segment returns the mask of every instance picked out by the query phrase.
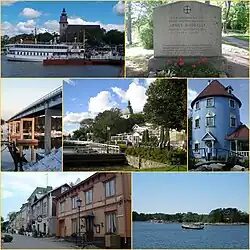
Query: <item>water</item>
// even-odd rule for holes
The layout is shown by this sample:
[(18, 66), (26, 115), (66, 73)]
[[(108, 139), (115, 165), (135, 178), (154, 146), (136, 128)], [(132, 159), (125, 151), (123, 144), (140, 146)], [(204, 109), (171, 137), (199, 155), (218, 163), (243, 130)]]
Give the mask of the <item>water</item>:
[(78, 66), (43, 66), (41, 62), (27, 62), (7, 61), (6, 57), (2, 55), (2, 77), (67, 77), (65, 78), (74, 77), (119, 77), (120, 75), (121, 67), (117, 66), (103, 65), (94, 66), (90, 65)]
[[(35, 145), (26, 145), (18, 146), (19, 150), (25, 154), (25, 157), (28, 162), (36, 162), (36, 153), (44, 153), (44, 143), (43, 138), (37, 138), (35, 139), (39, 139), (39, 141), (38, 145), (34, 146)], [(10, 153), (6, 145), (1, 145), (1, 151), (2, 149), (1, 156), (1, 167), (2, 171), (14, 171), (14, 163)], [(62, 145), (62, 139), (60, 138), (51, 138), (51, 145), (53, 149), (54, 147), (57, 149), (61, 147)]]
[(185, 230), (181, 228), (181, 224), (165, 224), (141, 222), (133, 222), (133, 248), (176, 248), (202, 249), (211, 248), (218, 249), (222, 248), (233, 249), (231, 248), (240, 249), (248, 249), (249, 243), (249, 230), (247, 225), (239, 226), (205, 226), (204, 230)]

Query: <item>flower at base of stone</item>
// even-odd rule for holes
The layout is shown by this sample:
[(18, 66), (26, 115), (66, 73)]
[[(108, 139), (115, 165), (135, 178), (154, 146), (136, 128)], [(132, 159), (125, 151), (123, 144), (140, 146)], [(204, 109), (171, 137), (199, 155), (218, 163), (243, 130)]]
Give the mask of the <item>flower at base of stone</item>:
[(202, 58), (201, 61), (203, 62), (207, 62), (207, 59), (206, 58)]
[(199, 59), (197, 63), (200, 64), (201, 62)]
[(180, 56), (178, 59), (181, 63), (182, 59)]
[(169, 64), (169, 60), (166, 60), (165, 63), (167, 66)]
[(177, 66), (177, 62), (174, 62), (174, 66)]
[(184, 64), (183, 60), (182, 62), (181, 60), (179, 63), (180, 66), (183, 66)]
[(192, 68), (196, 68), (196, 65), (194, 64), (193, 63)]

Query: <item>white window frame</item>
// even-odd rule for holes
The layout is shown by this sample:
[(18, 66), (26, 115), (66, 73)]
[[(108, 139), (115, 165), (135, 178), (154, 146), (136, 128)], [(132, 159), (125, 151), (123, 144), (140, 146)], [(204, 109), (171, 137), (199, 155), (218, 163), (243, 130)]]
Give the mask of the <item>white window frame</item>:
[(110, 197), (115, 195), (115, 179), (112, 179), (106, 182), (105, 183), (105, 197)]
[[(208, 127), (214, 127), (215, 125), (215, 114), (213, 112), (209, 111), (206, 116), (205, 119), (205, 126)], [(213, 124), (212, 125), (208, 125), (207, 120), (207, 118), (212, 118), (213, 120)]]
[(77, 204), (76, 199), (77, 201), (78, 197), (77, 195), (73, 196), (71, 198), (71, 205), (72, 209), (76, 209), (77, 208)]
[[(229, 99), (229, 107), (234, 109), (238, 106), (236, 106), (236, 101), (233, 99)], [(231, 106), (231, 101), (233, 101), (234, 105), (234, 107)]]
[[(200, 102), (198, 100), (195, 104), (195, 110), (199, 110), (200, 108)], [(197, 105), (198, 103), (198, 107), (197, 109)]]
[[(195, 141), (194, 146), (194, 152), (199, 152), (199, 149), (200, 143), (196, 142)], [(197, 151), (195, 146), (198, 145), (198, 149)]]
[[(206, 107), (214, 107), (215, 104), (214, 97), (208, 97), (210, 98), (206, 98)], [(211, 99), (212, 99), (212, 105), (208, 106), (208, 100)]]
[(85, 192), (85, 199), (86, 205), (92, 204), (93, 200), (93, 190), (91, 189)]
[[(236, 115), (232, 114), (230, 114), (230, 127), (237, 127), (237, 124)], [(232, 125), (231, 118), (234, 118), (235, 120), (235, 126)]]
[(60, 213), (63, 213), (65, 210), (65, 201), (61, 201), (63, 202), (60, 202)]
[[(195, 129), (201, 128), (200, 127), (200, 121), (200, 117), (196, 117), (195, 120)], [(196, 123), (197, 119), (199, 122), (198, 126), (199, 125), (198, 127), (197, 125), (196, 127)]]

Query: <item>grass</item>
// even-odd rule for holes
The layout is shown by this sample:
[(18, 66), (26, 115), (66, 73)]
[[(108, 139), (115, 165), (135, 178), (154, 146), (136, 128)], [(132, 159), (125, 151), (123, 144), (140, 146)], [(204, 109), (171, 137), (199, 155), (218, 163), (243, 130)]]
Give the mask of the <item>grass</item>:
[(133, 168), (132, 167), (133, 171), (138, 172), (179, 172), (177, 171), (182, 172), (186, 172), (187, 170), (187, 166), (183, 165), (179, 165), (181, 166), (169, 166), (161, 168), (155, 168), (143, 169), (139, 169)]

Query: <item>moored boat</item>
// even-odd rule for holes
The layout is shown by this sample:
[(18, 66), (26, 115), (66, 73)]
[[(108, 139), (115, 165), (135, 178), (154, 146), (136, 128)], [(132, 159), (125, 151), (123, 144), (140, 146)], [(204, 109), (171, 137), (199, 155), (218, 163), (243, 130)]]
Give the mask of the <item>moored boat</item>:
[(200, 230), (204, 229), (204, 225), (202, 224), (182, 224), (182, 228), (185, 229), (187, 229)]

